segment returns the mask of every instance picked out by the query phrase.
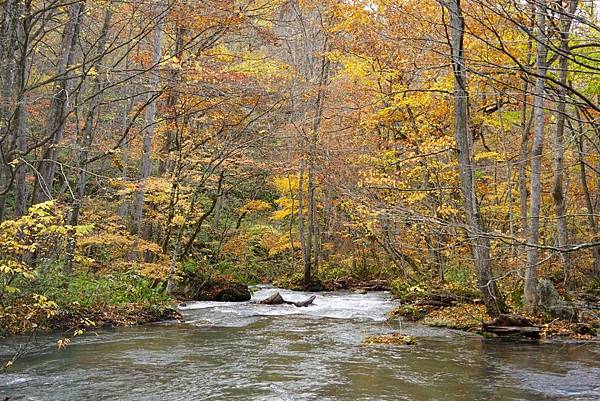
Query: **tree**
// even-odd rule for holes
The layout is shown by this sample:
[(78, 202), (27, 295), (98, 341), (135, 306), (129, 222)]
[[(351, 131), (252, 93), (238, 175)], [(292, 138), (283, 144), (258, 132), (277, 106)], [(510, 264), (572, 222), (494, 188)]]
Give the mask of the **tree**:
[(506, 310), (503, 298), (497, 287), (492, 271), (491, 266), (489, 238), (486, 237), (480, 214), (475, 191), (474, 176), (474, 164), (471, 135), (468, 128), (468, 98), (466, 69), (464, 57), (464, 20), (461, 9), (460, 0), (452, 0), (446, 4), (450, 17), (450, 40), (452, 65), (454, 76), (454, 107), (455, 129), (458, 157), (458, 165), (464, 204), (472, 250), (477, 272), (477, 282), (489, 315), (497, 316)]
[(542, 157), (545, 133), (545, 117), (544, 104), (546, 96), (546, 74), (547, 70), (546, 61), (547, 56), (546, 7), (546, 1), (537, 1), (535, 8), (536, 23), (534, 29), (534, 35), (536, 42), (536, 77), (534, 91), (533, 117), (534, 121), (534, 130), (533, 143), (531, 151), (531, 173), (529, 222), (530, 221), (527, 256), (527, 265), (525, 271), (524, 295), (523, 299), (524, 304), (528, 310), (534, 312), (537, 308), (538, 297), (537, 288), (537, 271), (540, 222)]

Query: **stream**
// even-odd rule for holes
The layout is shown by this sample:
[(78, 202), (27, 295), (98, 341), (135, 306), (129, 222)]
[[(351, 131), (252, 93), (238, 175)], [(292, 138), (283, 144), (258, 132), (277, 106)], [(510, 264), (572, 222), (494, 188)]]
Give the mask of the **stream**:
[[(600, 343), (549, 341), (541, 343), (485, 339), (478, 335), (408, 323), (386, 321), (386, 313), (395, 305), (386, 293), (357, 294), (347, 293), (319, 293), (313, 305), (304, 309), (288, 305), (271, 306), (247, 303), (190, 302), (180, 309), (186, 323), (173, 322), (92, 332), (73, 339), (72, 344), (60, 352), (55, 351), (56, 336), (41, 336), (35, 340), (33, 351), (17, 360), (8, 373), (0, 373), (0, 399), (23, 400), (378, 400), (600, 400)], [(416, 338), (417, 344), (412, 346), (360, 345), (365, 336), (399, 330)], [(0, 342), (0, 356), (6, 361), (22, 340), (14, 338)], [(286, 300), (303, 300), (312, 294), (279, 290)], [(254, 295), (253, 299), (264, 299), (276, 290), (261, 287)]]

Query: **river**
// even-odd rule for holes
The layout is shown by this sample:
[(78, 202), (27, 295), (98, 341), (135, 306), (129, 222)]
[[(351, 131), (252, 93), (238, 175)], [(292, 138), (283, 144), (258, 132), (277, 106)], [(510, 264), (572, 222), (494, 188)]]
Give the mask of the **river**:
[[(474, 334), (399, 322), (388, 322), (385, 315), (394, 305), (387, 293), (319, 293), (312, 307), (300, 308), (288, 305), (270, 306), (247, 303), (230, 304), (209, 302), (193, 302), (182, 308), (185, 323), (166, 323), (91, 332), (74, 339), (72, 344), (60, 352), (55, 351), (55, 337), (43, 336), (36, 339), (32, 352), (19, 359), (8, 373), (0, 374), (0, 400), (6, 397), (17, 400), (291, 400), (600, 400), (600, 344), (557, 341), (539, 343), (486, 339)], [(392, 332), (399, 329), (416, 338), (417, 344), (412, 346), (360, 345), (365, 336)], [(17, 347), (18, 339), (9, 339), (0, 344), (0, 354), (4, 359)], [(285, 299), (302, 300), (311, 294), (280, 290)], [(265, 299), (275, 289), (261, 288), (254, 294), (253, 299)]]

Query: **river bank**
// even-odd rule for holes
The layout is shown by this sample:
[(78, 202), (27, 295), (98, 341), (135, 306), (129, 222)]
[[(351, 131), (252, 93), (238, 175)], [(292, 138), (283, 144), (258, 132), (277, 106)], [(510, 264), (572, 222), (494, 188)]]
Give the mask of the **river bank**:
[[(499, 399), (559, 399), (563, 401), (593, 401), (598, 393), (600, 346), (591, 342), (555, 341), (536, 343), (489, 339), (470, 333), (387, 319), (387, 312), (400, 304), (383, 291), (361, 294), (346, 291), (318, 293), (313, 306), (299, 309), (291, 305), (273, 306), (252, 303), (192, 302), (180, 309), (184, 323), (135, 326), (104, 330), (76, 337), (67, 348), (56, 353), (53, 336), (39, 336), (37, 351), (19, 359), (10, 371), (0, 377), (0, 396), (12, 396), (11, 400), (67, 401), (84, 399), (105, 400), (246, 400), (351, 401), (359, 399), (388, 400), (408, 399), (415, 400), (435, 399), (441, 401)], [(384, 344), (362, 345), (366, 337), (401, 331), (417, 340), (416, 345), (393, 347)], [(287, 300), (304, 300), (313, 293), (260, 287), (254, 292), (252, 301), (262, 300), (278, 290)], [(4, 356), (18, 344), (16, 339), (0, 343), (0, 355)]]
[[(401, 304), (389, 313), (391, 317), (400, 317), (406, 320), (434, 327), (442, 327), (486, 335), (492, 335), (484, 330), (485, 325), (492, 320), (487, 314), (484, 306), (476, 293), (468, 294), (461, 290), (455, 292), (450, 289), (437, 287), (439, 288), (426, 290), (420, 289), (395, 295)], [(597, 340), (600, 328), (600, 304), (597, 299), (587, 303), (588, 307), (580, 306), (580, 310), (574, 307), (575, 313), (570, 315), (571, 319), (560, 319), (541, 308), (537, 315), (526, 314), (521, 308), (513, 307), (513, 317), (517, 317), (526, 321), (528, 326), (538, 329), (540, 338), (566, 338), (578, 340)], [(584, 305), (581, 301), (578, 305)]]

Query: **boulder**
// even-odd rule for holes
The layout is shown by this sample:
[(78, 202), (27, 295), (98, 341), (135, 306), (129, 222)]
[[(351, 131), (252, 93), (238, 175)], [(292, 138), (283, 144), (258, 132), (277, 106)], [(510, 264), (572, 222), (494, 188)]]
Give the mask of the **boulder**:
[(286, 304), (293, 305), (297, 307), (306, 307), (312, 304), (316, 297), (317, 296), (313, 295), (306, 300), (297, 302), (284, 300), (284, 299), (278, 291), (267, 298), (258, 302), (261, 304), (272, 305), (277, 305)]
[(540, 279), (537, 286), (539, 299), (538, 298), (538, 303), (541, 310), (547, 313), (550, 317), (573, 322), (578, 321), (578, 310), (574, 305), (566, 301), (559, 295), (551, 281), (547, 279)]
[(195, 275), (187, 275), (182, 281), (175, 293), (176, 296), (183, 299), (199, 301), (241, 302), (250, 300), (251, 294), (247, 285), (232, 278), (225, 276), (216, 276), (203, 279)]

